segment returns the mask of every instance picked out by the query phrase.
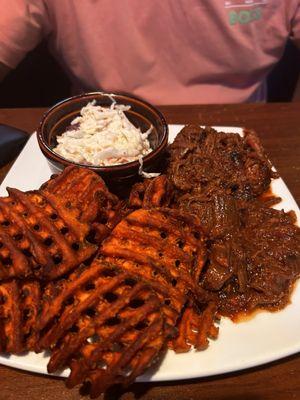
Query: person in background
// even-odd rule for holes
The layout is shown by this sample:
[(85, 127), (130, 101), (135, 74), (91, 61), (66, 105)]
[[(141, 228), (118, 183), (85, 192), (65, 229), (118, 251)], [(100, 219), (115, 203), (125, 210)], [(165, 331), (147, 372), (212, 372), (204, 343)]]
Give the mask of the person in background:
[(297, 46), (300, 42), (300, 0), (118, 0), (0, 0), (0, 80), (24, 58), (43, 38), (47, 37), (50, 50), (69, 75), (75, 92), (99, 89), (108, 92), (127, 92), (156, 104), (232, 103), (266, 101), (266, 77), (282, 55), (287, 40), (291, 38)]

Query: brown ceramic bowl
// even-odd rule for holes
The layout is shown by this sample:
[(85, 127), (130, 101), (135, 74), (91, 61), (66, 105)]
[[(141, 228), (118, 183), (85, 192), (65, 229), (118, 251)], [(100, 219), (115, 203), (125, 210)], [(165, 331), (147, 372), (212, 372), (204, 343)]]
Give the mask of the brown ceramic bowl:
[[(71, 123), (72, 120), (79, 115), (81, 109), (90, 102), (95, 100), (97, 105), (106, 106), (111, 106), (111, 100), (106, 93), (99, 92), (94, 92), (75, 96), (62, 101), (51, 108), (45, 113), (42, 119), (37, 132), (38, 142), (41, 150), (47, 159), (54, 173), (60, 172), (65, 167), (71, 165), (75, 165), (88, 168), (96, 172), (109, 184), (120, 182), (120, 183), (138, 176), (139, 161), (135, 161), (123, 164), (110, 166), (93, 166), (75, 163), (64, 158), (56, 153), (52, 149), (57, 145), (56, 137), (62, 134)], [(163, 159), (164, 154), (168, 143), (168, 126), (162, 114), (153, 106), (141, 100), (130, 96), (118, 94), (111, 94), (118, 104), (130, 105), (131, 109), (125, 112), (128, 118), (135, 126), (140, 127), (142, 132), (145, 132), (152, 124), (153, 128), (149, 137), (150, 145), (153, 150), (143, 158), (143, 170), (147, 172), (157, 172)]]

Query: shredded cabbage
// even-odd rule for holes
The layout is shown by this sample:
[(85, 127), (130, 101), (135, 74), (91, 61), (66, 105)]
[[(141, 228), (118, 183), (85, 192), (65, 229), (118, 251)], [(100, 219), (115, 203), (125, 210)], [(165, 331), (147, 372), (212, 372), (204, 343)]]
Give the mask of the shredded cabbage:
[(52, 150), (65, 158), (74, 162), (88, 165), (103, 166), (117, 165), (137, 160), (141, 160), (141, 158), (151, 152), (151, 149), (148, 137), (152, 129), (152, 125), (147, 131), (143, 133), (131, 123), (125, 115), (125, 111), (129, 111), (130, 107), (116, 103), (112, 97), (112, 103), (110, 107), (97, 106), (95, 101), (89, 103), (81, 109), (80, 115), (71, 122), (70, 128), (57, 138), (58, 145)]

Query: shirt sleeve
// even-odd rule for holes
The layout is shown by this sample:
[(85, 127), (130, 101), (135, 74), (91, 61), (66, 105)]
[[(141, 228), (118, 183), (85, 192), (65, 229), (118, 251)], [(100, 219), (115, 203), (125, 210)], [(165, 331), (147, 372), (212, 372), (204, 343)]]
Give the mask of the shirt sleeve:
[(47, 15), (47, 11), (43, 0), (0, 0), (0, 62), (14, 69), (29, 51), (36, 47), (36, 46), (48, 32)]
[(291, 22), (291, 32), (290, 36), (297, 46), (300, 47), (300, 1), (296, 2), (298, 3)]

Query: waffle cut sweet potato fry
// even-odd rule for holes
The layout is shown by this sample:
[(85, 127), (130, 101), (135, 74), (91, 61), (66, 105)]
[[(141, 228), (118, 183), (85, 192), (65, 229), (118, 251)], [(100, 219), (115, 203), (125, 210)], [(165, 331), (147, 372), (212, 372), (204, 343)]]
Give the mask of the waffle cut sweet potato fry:
[(0, 198), (0, 280), (16, 277), (27, 277), (33, 275), (44, 280), (52, 280), (72, 270), (82, 262), (90, 258), (97, 251), (97, 246), (86, 240), (93, 223), (102, 209), (100, 198), (106, 197), (107, 203), (116, 201), (106, 188), (101, 178), (90, 170), (69, 167), (63, 173), (45, 185), (44, 189), (25, 193), (16, 189), (8, 189), (9, 196), (5, 198)]
[(216, 303), (211, 302), (204, 306), (202, 310), (197, 310), (197, 308), (192, 306), (187, 306), (184, 310), (177, 326), (178, 330), (178, 335), (169, 341), (168, 346), (177, 353), (187, 352), (193, 348), (199, 351), (207, 348), (209, 344), (209, 339), (216, 339), (218, 336), (218, 328), (216, 324), (220, 317), (218, 316)]
[(102, 244), (100, 251), (108, 262), (117, 265), (123, 270), (137, 276), (152, 287), (157, 293), (163, 305), (163, 310), (166, 317), (166, 321), (174, 336), (176, 333), (176, 324), (186, 303), (191, 301), (204, 302), (208, 301), (206, 291), (199, 288), (197, 283), (206, 259), (206, 250), (204, 237), (196, 219), (192, 216), (168, 209), (139, 209), (130, 214), (115, 227), (111, 234)]
[(90, 267), (81, 267), (68, 278), (57, 283), (51, 283), (46, 289), (43, 299), (43, 309), (40, 318), (39, 328), (41, 331), (40, 349), (52, 349), (52, 353), (48, 368), (49, 373), (68, 366), (72, 369), (67, 382), (67, 386), (71, 387), (83, 383), (89, 382), (91, 396), (95, 397), (114, 384), (128, 385), (157, 359), (163, 350), (166, 339), (164, 317), (161, 311), (160, 301), (154, 291), (127, 271), (123, 271), (118, 267), (108, 263), (101, 258), (96, 258)]
[(142, 182), (137, 183), (132, 187), (128, 201), (129, 207), (134, 208), (142, 208), (165, 207), (169, 207), (173, 197), (173, 187), (166, 175), (161, 175), (152, 179), (147, 179)]
[(113, 205), (117, 204), (119, 200), (116, 196), (109, 192), (103, 180), (97, 174), (86, 168), (68, 167), (59, 175), (42, 185), (41, 191), (49, 197), (54, 197), (67, 206), (67, 208), (76, 208), (79, 212), (78, 217), (80, 221), (90, 223), (102, 218), (102, 214), (106, 214), (111, 210)]
[(36, 323), (40, 306), (40, 284), (36, 281), (21, 282), (17, 280), (14, 280), (0, 284), (0, 351), (9, 353), (18, 354), (25, 351), (31, 350), (35, 350), (38, 342), (39, 334)]

